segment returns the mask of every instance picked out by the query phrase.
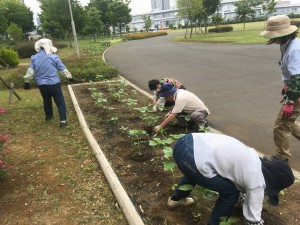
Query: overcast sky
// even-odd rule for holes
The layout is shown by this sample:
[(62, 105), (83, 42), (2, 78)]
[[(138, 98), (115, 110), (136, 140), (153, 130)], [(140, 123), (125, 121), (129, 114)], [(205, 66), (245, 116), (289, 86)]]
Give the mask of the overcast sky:
[[(136, 14), (141, 13), (150, 12), (151, 8), (151, 0), (131, 0), (131, 4), (129, 5), (132, 10), (132, 14)], [(26, 6), (27, 5), (35, 14), (35, 15), (40, 12), (39, 5), (37, 1), (38, 0), (24, 0)], [(79, 0), (79, 1), (83, 6), (87, 5), (90, 1), (91, 0)]]

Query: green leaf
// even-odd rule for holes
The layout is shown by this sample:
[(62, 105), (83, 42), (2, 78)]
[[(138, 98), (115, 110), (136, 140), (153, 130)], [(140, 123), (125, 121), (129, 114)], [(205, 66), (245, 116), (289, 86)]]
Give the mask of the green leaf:
[(170, 147), (164, 147), (163, 150), (164, 154), (164, 158), (168, 158), (167, 159), (173, 156), (173, 149)]
[(165, 163), (164, 161), (164, 171), (170, 171), (174, 169), (176, 165), (174, 162), (170, 161), (166, 161)]
[(149, 146), (157, 146), (158, 145), (157, 142), (156, 142), (152, 140), (149, 141)]
[(179, 186), (178, 189), (184, 191), (189, 191), (193, 190), (194, 186), (193, 188), (193, 185), (185, 184), (186, 185)]

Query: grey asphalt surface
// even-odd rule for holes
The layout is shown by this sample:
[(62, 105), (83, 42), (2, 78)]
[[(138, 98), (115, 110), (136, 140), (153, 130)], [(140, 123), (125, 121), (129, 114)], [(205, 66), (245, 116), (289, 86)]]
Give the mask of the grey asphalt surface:
[[(280, 107), (282, 85), (278, 63), (280, 56), (279, 45), (249, 44), (227, 44), (185, 43), (171, 42), (170, 38), (179, 34), (170, 34), (166, 36), (127, 42), (110, 48), (105, 54), (106, 62), (118, 69), (121, 75), (133, 83), (150, 93), (147, 83), (149, 79), (159, 79), (165, 77), (173, 77), (181, 81), (186, 88), (197, 95), (206, 105), (212, 113), (207, 118), (211, 127), (215, 128), (223, 133), (234, 137), (264, 154), (272, 154), (275, 147), (273, 141), (273, 125)], [(300, 171), (300, 142), (291, 137), (291, 152), (293, 156), (290, 160), (290, 165), (296, 170)]]

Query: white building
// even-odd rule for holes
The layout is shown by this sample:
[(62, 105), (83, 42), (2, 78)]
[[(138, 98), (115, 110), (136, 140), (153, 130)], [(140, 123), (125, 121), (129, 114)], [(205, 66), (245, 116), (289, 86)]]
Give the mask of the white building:
[[(144, 29), (144, 22), (142, 19), (142, 15), (150, 16), (152, 23), (152, 27), (155, 27), (159, 29), (164, 29), (169, 28), (169, 25), (172, 24), (177, 28), (179, 24), (184, 25), (185, 21), (183, 19), (176, 17), (178, 10), (176, 6), (170, 7), (170, 0), (151, 0), (151, 4), (152, 8), (151, 12), (142, 14), (138, 14), (132, 15), (132, 20), (130, 24), (131, 30), (136, 30), (138, 31)], [(296, 14), (300, 14), (300, 0), (277, 0), (276, 11), (273, 15), (277, 15), (282, 14), (286, 15), (291, 13)], [(220, 6), (218, 11), (225, 20), (231, 20), (236, 17), (235, 10), (236, 8), (233, 3), (240, 0), (220, 0)], [(262, 10), (261, 6), (256, 7), (257, 15), (261, 14)], [(163, 9), (163, 4), (169, 7), (169, 9)]]

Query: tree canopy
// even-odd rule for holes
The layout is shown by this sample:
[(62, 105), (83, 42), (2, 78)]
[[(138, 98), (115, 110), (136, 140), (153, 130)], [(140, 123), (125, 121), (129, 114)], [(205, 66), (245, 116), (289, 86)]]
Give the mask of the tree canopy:
[(34, 30), (33, 16), (33, 12), (23, 4), (16, 0), (0, 0), (0, 34), (5, 34), (8, 27), (11, 23), (13, 23), (21, 27), (23, 33), (29, 32), (33, 30)]
[(237, 18), (239, 18), (244, 24), (243, 29), (245, 29), (245, 25), (247, 18), (254, 17), (256, 13), (255, 8), (257, 6), (261, 4), (261, 0), (239, 0), (241, 1), (234, 2), (235, 8), (236, 6), (236, 10)]

